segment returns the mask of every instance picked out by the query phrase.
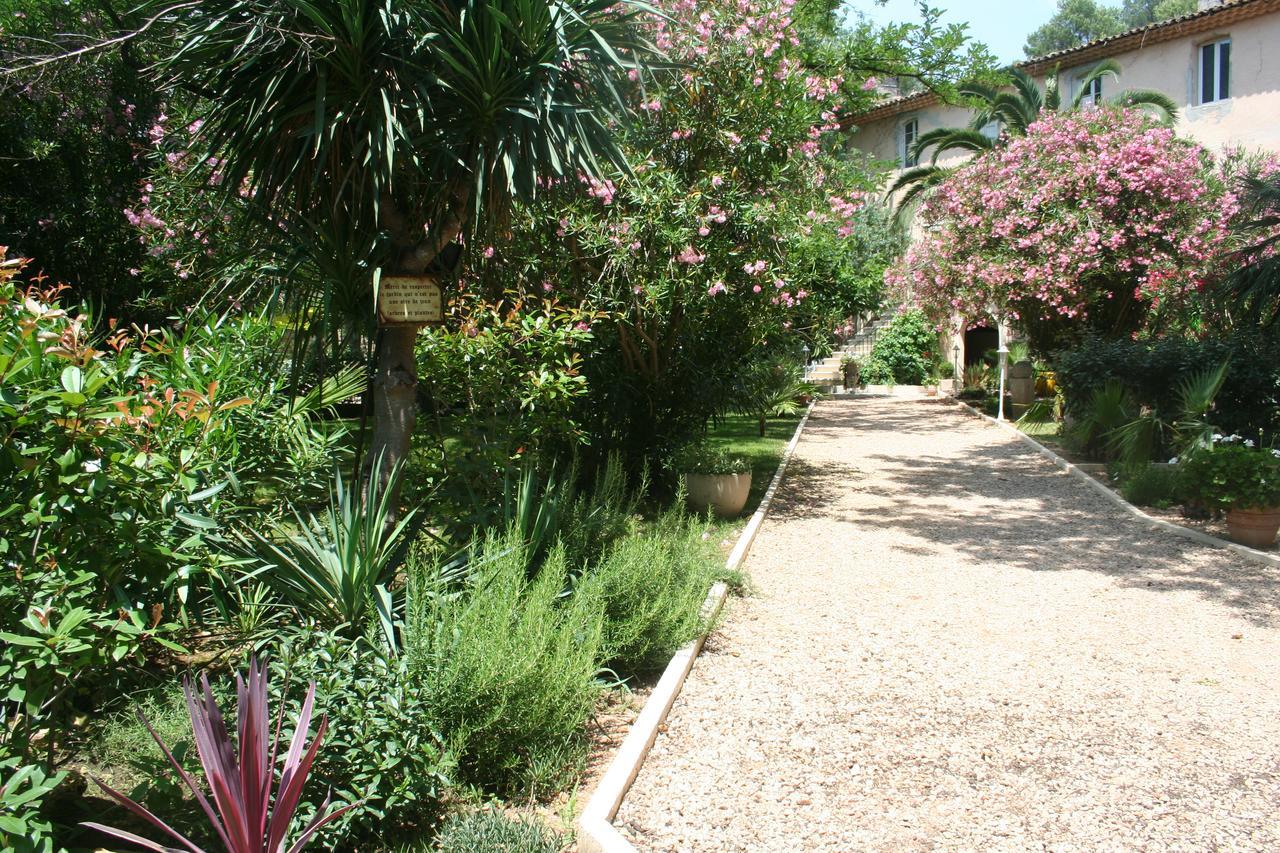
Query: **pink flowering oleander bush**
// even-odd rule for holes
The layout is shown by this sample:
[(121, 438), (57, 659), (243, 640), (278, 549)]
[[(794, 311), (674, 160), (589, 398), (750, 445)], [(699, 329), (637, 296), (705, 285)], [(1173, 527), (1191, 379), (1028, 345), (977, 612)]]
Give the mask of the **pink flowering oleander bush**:
[(635, 119), (622, 133), (635, 168), (602, 180), (555, 184), (488, 259), (488, 274), (505, 287), (515, 278), (525, 292), (584, 303), (599, 313), (583, 366), (591, 391), (583, 422), (603, 446), (621, 448), (633, 459), (658, 460), (704, 426), (709, 415), (733, 408), (736, 376), (755, 359), (785, 351), (797, 357), (804, 343), (817, 351), (840, 319), (879, 304), (881, 285), (862, 272), (868, 256), (887, 264), (886, 240), (858, 241), (864, 231), (889, 226), (867, 215), (865, 197), (876, 185), (874, 176), (836, 156), (838, 110), (846, 103), (839, 77), (822, 76), (803, 66), (791, 0), (678, 1), (659, 5), (668, 18), (652, 18), (652, 38), (678, 65), (647, 78), (634, 76)]
[(1026, 136), (965, 166), (939, 188), (921, 210), (926, 233), (888, 278), (928, 309), (937, 321), (949, 321), (954, 313), (971, 322), (997, 311), (1024, 325), (1038, 350), (1052, 349), (1088, 328), (1111, 336), (1127, 336), (1142, 326), (1148, 311), (1195, 295), (1214, 279), (1238, 203), (1228, 183), (1204, 149), (1134, 111), (1095, 109), (1045, 116), (1030, 127)]

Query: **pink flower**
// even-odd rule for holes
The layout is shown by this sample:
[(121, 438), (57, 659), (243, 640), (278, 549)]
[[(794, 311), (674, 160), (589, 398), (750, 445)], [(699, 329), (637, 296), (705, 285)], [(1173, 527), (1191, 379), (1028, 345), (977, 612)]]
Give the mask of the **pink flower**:
[(707, 292), (709, 296), (713, 297), (726, 291), (726, 285), (721, 281), (717, 281), (710, 286)]
[(686, 246), (677, 258), (681, 263), (693, 265), (700, 263), (705, 259), (705, 255), (699, 253), (691, 246)]

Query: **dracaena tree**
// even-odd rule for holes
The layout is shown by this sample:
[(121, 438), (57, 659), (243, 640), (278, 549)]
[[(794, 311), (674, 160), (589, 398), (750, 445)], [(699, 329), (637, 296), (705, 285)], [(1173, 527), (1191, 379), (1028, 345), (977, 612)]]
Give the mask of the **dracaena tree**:
[(313, 332), (333, 322), (334, 306), (355, 306), (355, 335), (374, 344), (373, 431), (367, 458), (386, 458), (388, 472), (407, 453), (415, 423), (414, 327), (376, 328), (374, 290), (381, 275), (456, 272), (460, 257), (502, 223), (513, 201), (531, 199), (544, 181), (626, 167), (612, 127), (625, 112), (614, 77), (633, 69), (647, 48), (631, 23), (632, 11), (609, 0), (209, 0), (177, 6), (168, 16), (175, 47), (156, 67), (165, 84), (197, 94), (203, 161), (220, 170), (219, 184), (249, 198), (265, 218), (289, 236), (314, 273), (290, 282), (294, 318)]

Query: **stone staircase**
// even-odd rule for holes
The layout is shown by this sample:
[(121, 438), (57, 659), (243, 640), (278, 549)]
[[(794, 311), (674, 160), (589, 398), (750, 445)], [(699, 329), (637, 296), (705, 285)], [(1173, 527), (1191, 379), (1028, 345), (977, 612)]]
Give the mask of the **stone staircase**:
[(858, 331), (830, 356), (820, 361), (811, 363), (806, 370), (807, 381), (829, 391), (839, 385), (843, 385), (842, 359), (847, 355), (862, 360), (868, 357), (871, 353), (880, 330), (887, 326), (896, 315), (898, 310), (897, 306), (887, 306), (860, 324)]

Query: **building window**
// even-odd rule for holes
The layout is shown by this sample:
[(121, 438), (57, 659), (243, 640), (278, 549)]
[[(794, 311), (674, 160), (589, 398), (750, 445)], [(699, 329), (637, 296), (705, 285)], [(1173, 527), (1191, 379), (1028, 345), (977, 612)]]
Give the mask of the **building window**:
[(1205, 104), (1228, 99), (1230, 95), (1230, 59), (1231, 43), (1230, 39), (1223, 39), (1200, 46), (1200, 103)]
[(918, 165), (918, 158), (913, 150), (915, 144), (918, 137), (918, 120), (913, 118), (903, 122), (901, 130), (901, 148), (900, 155), (903, 168), (911, 168)]
[(1103, 82), (1100, 75), (1086, 82), (1080, 93), (1080, 102), (1081, 106), (1096, 106), (1102, 103), (1102, 88)]

